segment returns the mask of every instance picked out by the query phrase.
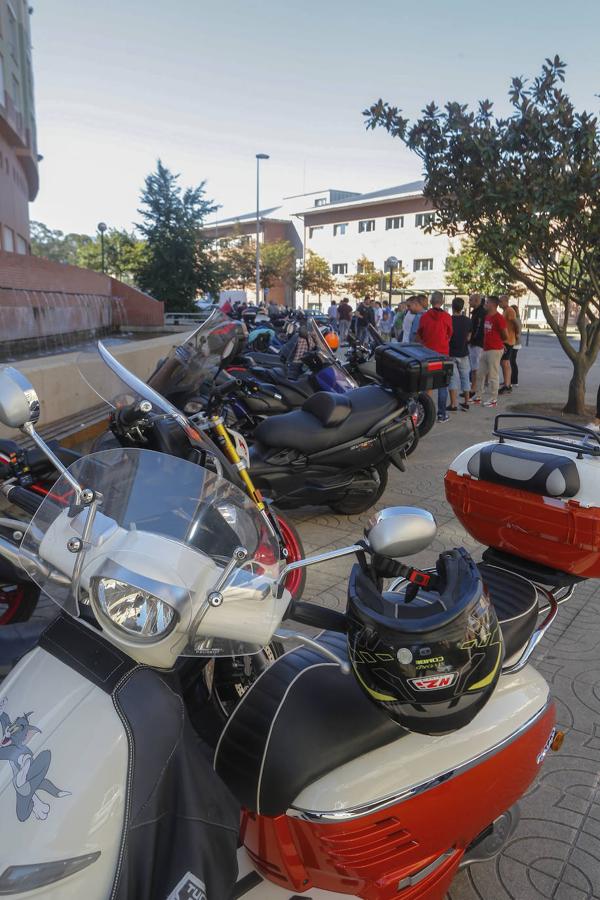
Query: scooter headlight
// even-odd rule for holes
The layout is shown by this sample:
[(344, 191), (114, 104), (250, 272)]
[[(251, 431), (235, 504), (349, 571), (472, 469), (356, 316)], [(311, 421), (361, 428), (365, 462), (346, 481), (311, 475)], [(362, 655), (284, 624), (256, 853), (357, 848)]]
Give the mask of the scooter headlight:
[[(175, 608), (164, 599), (166, 585), (161, 585), (151, 579), (136, 577), (134, 573), (129, 573), (133, 578), (126, 580), (128, 570), (109, 564), (109, 567), (119, 571), (105, 571), (90, 578), (90, 592), (94, 606), (101, 618), (109, 619), (111, 623), (134, 637), (144, 640), (150, 640), (162, 638), (172, 630), (178, 619), (178, 614)], [(179, 592), (171, 586), (169, 593), (174, 595)], [(160, 592), (164, 597), (157, 596)]]

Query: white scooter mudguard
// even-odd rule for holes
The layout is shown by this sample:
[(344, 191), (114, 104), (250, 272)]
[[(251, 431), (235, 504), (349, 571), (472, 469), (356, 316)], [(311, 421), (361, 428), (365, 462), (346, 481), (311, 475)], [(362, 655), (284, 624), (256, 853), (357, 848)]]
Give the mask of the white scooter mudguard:
[(128, 738), (110, 695), (39, 647), (23, 658), (0, 687), (0, 817), (2, 838), (0, 842), (0, 893), (42, 897), (46, 900), (105, 900), (110, 894), (117, 866), (123, 831), (128, 763)]

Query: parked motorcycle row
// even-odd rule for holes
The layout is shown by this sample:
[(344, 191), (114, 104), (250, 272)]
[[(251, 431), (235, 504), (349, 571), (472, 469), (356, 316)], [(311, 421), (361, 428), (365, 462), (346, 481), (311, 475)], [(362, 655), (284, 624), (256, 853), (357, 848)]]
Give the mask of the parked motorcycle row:
[[(368, 383), (358, 388), (306, 323), (293, 324), (291, 359), (309, 366), (297, 376), (253, 356), (240, 325), (217, 312), (158, 365), (146, 384), (123, 367), (102, 344), (78, 363), (82, 376), (112, 407), (110, 430), (85, 457), (46, 444), (36, 431), (40, 404), (33, 388), (15, 368), (0, 368), (0, 424), (22, 430), (36, 450), (7, 444), (1, 449), (6, 500), (32, 515), (29, 525), (6, 516), (0, 520), (0, 557), (11, 579), (31, 597), (41, 591), (54, 602), (58, 615), (1, 684), (0, 753), (0, 894), (56, 899), (209, 898), (359, 897), (368, 900), (442, 900), (458, 869), (498, 854), (518, 824), (518, 804), (548, 754), (562, 743), (549, 688), (529, 658), (580, 580), (600, 575), (595, 494), (600, 440), (586, 429), (539, 417), (497, 416), (492, 440), (468, 448), (450, 465), (445, 481), (447, 498), (466, 530), (488, 547), (478, 565), (463, 548), (441, 552), (434, 570), (419, 571), (405, 559), (432, 544), (437, 523), (425, 510), (405, 507), (380, 509), (351, 546), (308, 557), (289, 521), (275, 509), (319, 503), (341, 511), (364, 511), (383, 495), (388, 465), (402, 467), (418, 436), (418, 395), (449, 378), (448, 362), (409, 345), (352, 346), (349, 363)], [(301, 599), (306, 567), (353, 556), (346, 609), (340, 613)], [(322, 391), (319, 378), (334, 379), (336, 390)]]

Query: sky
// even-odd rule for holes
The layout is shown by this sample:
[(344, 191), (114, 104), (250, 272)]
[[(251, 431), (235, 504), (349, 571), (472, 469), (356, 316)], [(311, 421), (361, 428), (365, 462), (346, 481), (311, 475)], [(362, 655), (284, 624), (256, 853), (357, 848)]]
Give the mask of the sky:
[(447, 0), (301, 0), (169, 0), (34, 0), (31, 21), (41, 185), (37, 199), (30, 207), (31, 218), (64, 231), (94, 232), (99, 221), (129, 229), (139, 218), (136, 211), (145, 176), (155, 168), (157, 158), (180, 176), (182, 185), (196, 185), (205, 180), (207, 197), (222, 205), (217, 217), (241, 214), (255, 209), (255, 153), (268, 153), (271, 159), (261, 164), (261, 207), (276, 206), (284, 196), (330, 188), (366, 192), (420, 178), (420, 160), (382, 130), (366, 132), (361, 111), (381, 96), (414, 118), (428, 101), (493, 99), (500, 113), (507, 112), (507, 91), (512, 75), (536, 75), (545, 57), (558, 53), (568, 64), (566, 88), (580, 108), (598, 111), (600, 88), (600, 0)]

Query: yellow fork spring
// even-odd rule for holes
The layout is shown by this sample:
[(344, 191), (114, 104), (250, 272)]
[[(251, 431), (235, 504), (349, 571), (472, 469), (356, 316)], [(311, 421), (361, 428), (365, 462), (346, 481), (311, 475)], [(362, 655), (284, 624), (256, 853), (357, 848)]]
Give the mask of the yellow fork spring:
[(212, 419), (214, 432), (218, 442), (229, 461), (238, 469), (240, 476), (246, 487), (250, 497), (256, 504), (260, 512), (266, 508), (261, 493), (254, 485), (252, 481), (245, 462), (241, 459), (229, 434), (223, 423), (215, 418)]

